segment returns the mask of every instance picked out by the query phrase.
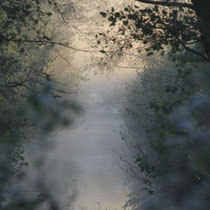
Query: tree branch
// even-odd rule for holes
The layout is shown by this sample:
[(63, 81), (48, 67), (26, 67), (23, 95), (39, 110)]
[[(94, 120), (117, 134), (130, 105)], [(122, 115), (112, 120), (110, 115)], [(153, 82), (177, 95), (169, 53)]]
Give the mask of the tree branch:
[(186, 46), (186, 44), (179, 39), (178, 40), (182, 46), (183, 46), (185, 50), (189, 51), (194, 54), (202, 58), (208, 62), (210, 62), (209, 58), (197, 51), (191, 48)]
[[(4, 41), (8, 42), (25, 43), (34, 43), (46, 45), (46, 44), (53, 45), (61, 46), (67, 48), (71, 49), (71, 50), (83, 52), (90, 53), (102, 53), (102, 51), (104, 51), (105, 55), (107, 53), (115, 53), (116, 55), (116, 52), (115, 51), (111, 51), (97, 50), (89, 50), (73, 47), (71, 46), (67, 43), (60, 42), (56, 41), (51, 41), (51, 39), (49, 38), (46, 39), (46, 38), (36, 40), (35, 38), (35, 40), (25, 39), (12, 39), (4, 38), (0, 37)], [(125, 54), (127, 55), (140, 57), (138, 55), (134, 55), (126, 53)]]
[(67, 43), (58, 42), (54, 41), (50, 41), (52, 40), (48, 38), (49, 39), (43, 40), (45, 39), (41, 40), (43, 39), (39, 40), (19, 39), (11, 39), (3, 38), (4, 41), (10, 42), (25, 43), (30, 43), (45, 44), (57, 45), (65, 47), (71, 49), (75, 51), (88, 52), (93, 52), (98, 53), (101, 51), (93, 51), (89, 50), (81, 49), (74, 47), (71, 46)]
[(193, 5), (188, 3), (174, 2), (157, 1), (151, 0), (135, 0), (142, 3), (144, 3), (149, 4), (162, 6), (173, 7), (185, 7), (190, 9), (194, 9)]

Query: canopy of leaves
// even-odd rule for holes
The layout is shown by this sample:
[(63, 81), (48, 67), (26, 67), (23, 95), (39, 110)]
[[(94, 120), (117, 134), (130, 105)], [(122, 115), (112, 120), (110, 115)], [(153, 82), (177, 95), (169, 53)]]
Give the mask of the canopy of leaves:
[[(169, 45), (172, 49), (173, 54), (183, 48), (190, 51), (208, 61), (209, 60), (207, 46), (209, 37), (205, 35), (205, 44), (203, 30), (208, 31), (208, 25), (201, 23), (201, 18), (196, 14), (199, 9), (192, 6), (188, 7), (167, 7), (167, 3), (165, 3), (166, 7), (156, 2), (156, 4), (151, 6), (141, 7), (136, 5), (132, 6), (129, 5), (123, 9), (125, 10), (117, 11), (113, 8), (109, 11), (99, 13), (105, 18), (107, 18), (110, 23), (111, 28), (106, 33), (102, 34), (103, 39), (109, 40), (113, 42), (117, 45), (121, 44), (121, 49), (134, 47), (138, 49), (144, 43), (145, 49), (150, 56), (155, 51), (163, 50), (165, 46)], [(110, 31), (115, 29), (119, 30), (118, 33), (122, 38), (113, 39), (116, 37), (110, 35)], [(152, 4), (153, 1), (148, 1)]]
[[(159, 51), (164, 58), (170, 60), (171, 66), (165, 65), (170, 61), (158, 62), (151, 68), (149, 63), (145, 66), (145, 71), (141, 72), (132, 86), (128, 95), (128, 106), (126, 110), (128, 122), (128, 134), (127, 139), (123, 136), (129, 151), (136, 160), (126, 160), (128, 164), (126, 172), (132, 177), (136, 177), (140, 184), (136, 187), (146, 186), (141, 189), (147, 192), (159, 201), (155, 204), (148, 203), (146, 209), (187, 209), (209, 209), (209, 204), (209, 155), (209, 127), (210, 123), (209, 119), (209, 83), (210, 77), (209, 72), (210, 50), (210, 30), (208, 22), (210, 20), (209, 11), (210, 5), (209, 1), (192, 0), (190, 4), (182, 1), (169, 1), (139, 0), (137, 2), (146, 3), (145, 7), (139, 4), (126, 6), (123, 11), (112, 8), (108, 11), (101, 12), (102, 17), (106, 18), (110, 24), (109, 30), (97, 35), (104, 54), (108, 55), (109, 51), (105, 48), (116, 46), (124, 55), (132, 48), (139, 54), (144, 50), (148, 56)], [(141, 205), (140, 190), (136, 190), (128, 202), (126, 207), (137, 208)], [(133, 162), (139, 165), (137, 169)], [(173, 65), (173, 71), (170, 70)]]
[(24, 209), (37, 209), (45, 199), (48, 204), (50, 209), (57, 209), (57, 205), (44, 187), (39, 187), (40, 193), (42, 192), (46, 196), (39, 196), (39, 193), (35, 193), (30, 199), (26, 198), (20, 189), (16, 190), (15, 185), (11, 187), (11, 181), (15, 181), (19, 182), (24, 179), (24, 169), (28, 164), (24, 156), (25, 145), (29, 137), (32, 137), (36, 131), (43, 137), (56, 126), (62, 125), (63, 126), (68, 125), (70, 121), (62, 111), (70, 110), (77, 113), (80, 110), (76, 104), (72, 103), (69, 104), (62, 100), (58, 100), (65, 92), (57, 83), (48, 68), (49, 64), (54, 60), (50, 53), (54, 46), (50, 38), (54, 34), (52, 20), (54, 12), (59, 12), (58, 2), (54, 0), (38, 1), (40, 0), (4, 0), (0, 2), (0, 105), (0, 148), (1, 152), (0, 157), (0, 208), (5, 210)]

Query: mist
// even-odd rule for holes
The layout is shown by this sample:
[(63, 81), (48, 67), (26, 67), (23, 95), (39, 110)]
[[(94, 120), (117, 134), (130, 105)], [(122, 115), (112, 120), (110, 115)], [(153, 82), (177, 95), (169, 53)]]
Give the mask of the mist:
[(119, 111), (120, 107), (120, 101), (123, 94), (124, 83), (129, 80), (119, 76), (120, 72), (113, 74), (109, 80), (105, 75), (98, 75), (90, 74), (88, 81), (81, 83), (80, 90), (78, 94), (78, 99), (83, 106), (84, 111), (83, 115), (76, 126), (72, 129), (58, 132), (56, 136), (56, 146), (55, 151), (53, 151), (55, 158), (63, 161), (67, 163), (73, 162), (80, 170), (78, 181), (77, 180), (79, 193), (75, 205), (76, 205), (75, 209), (79, 209), (81, 207), (85, 207), (88, 209), (98, 209), (100, 204), (102, 209), (104, 208), (121, 209), (126, 200), (127, 188), (124, 183), (125, 181), (123, 171), (120, 169), (118, 164), (120, 160), (119, 155), (114, 152), (114, 150), (118, 151), (123, 144), (120, 133), (122, 122)]
[[(63, 48), (57, 48), (56, 54), (56, 59), (53, 64), (56, 69), (54, 73), (58, 80), (64, 83), (66, 90), (73, 90), (73, 94), (63, 96), (68, 100), (74, 100), (81, 107), (82, 111), (79, 116), (75, 116), (70, 127), (58, 129), (49, 136), (45, 142), (37, 145), (29, 144), (27, 151), (27, 156), (30, 163), (30, 169), (28, 173), (29, 178), (24, 181), (31, 185), (35, 184), (41, 180), (54, 198), (61, 204), (61, 209), (89, 210), (110, 209), (122, 209), (127, 199), (128, 187), (126, 183), (125, 174), (119, 167), (120, 159), (119, 152), (124, 145), (120, 133), (122, 129), (123, 122), (121, 116), (122, 103), (124, 95), (126, 84), (133, 79), (136, 73), (135, 69), (117, 67), (111, 66), (106, 70), (100, 70), (101, 66), (97, 66), (95, 58), (100, 57), (99, 53), (92, 53), (92, 49), (89, 41), (94, 39), (95, 33), (88, 34), (91, 28), (87, 28), (87, 23), (83, 18), (74, 22), (82, 32), (75, 31), (70, 27), (65, 27), (66, 24), (58, 26), (67, 33), (56, 35), (68, 41), (68, 35), (73, 41), (73, 45), (80, 49), (86, 49), (91, 52), (83, 52), (83, 50), (70, 50)], [(98, 30), (94, 26), (95, 24), (104, 27), (103, 23), (98, 14), (104, 6), (98, 6), (92, 2), (95, 10), (89, 9), (81, 3), (84, 7), (85, 14), (92, 30)], [(71, 113), (66, 112), (67, 116), (72, 117)], [(123, 66), (128, 66), (127, 62), (123, 62)], [(40, 160), (43, 163), (37, 165)]]
[(210, 6), (209, 1), (190, 0), (140, 0), (134, 1), (122, 0), (115, 2), (108, 0), (79, 0), (5, 0), (0, 2), (0, 67), (0, 195), (0, 209), (5, 210), (136, 210), (176, 210), (209, 209), (210, 157), (209, 129), (210, 125), (210, 76), (209, 72), (210, 66), (209, 14)]
[(123, 123), (120, 112), (126, 85), (135, 75), (135, 70), (127, 69), (117, 69), (109, 74), (95, 74), (95, 69), (89, 69), (86, 81), (80, 82), (79, 90), (74, 99), (79, 103), (82, 108), (82, 113), (76, 117), (72, 126), (68, 128), (54, 131), (47, 141), (46, 146), (40, 145), (35, 149), (33, 144), (28, 150), (32, 159), (32, 163), (41, 156), (44, 162), (42, 166), (37, 169), (31, 169), (30, 178), (32, 173), (36, 172), (35, 180), (30, 180), (31, 183), (38, 179), (42, 179), (47, 187), (54, 196), (63, 204), (62, 208), (67, 209), (103, 209), (107, 208), (112, 209), (122, 209), (127, 198), (128, 190), (126, 183), (125, 174), (119, 167), (120, 157), (118, 153), (124, 145), (120, 133)]

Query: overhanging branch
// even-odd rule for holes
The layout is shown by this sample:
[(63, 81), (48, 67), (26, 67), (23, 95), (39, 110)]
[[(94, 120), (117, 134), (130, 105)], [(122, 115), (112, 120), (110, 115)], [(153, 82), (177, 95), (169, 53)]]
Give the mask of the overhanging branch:
[(204, 59), (205, 61), (210, 62), (209, 58), (207, 57), (201, 53), (191, 48), (186, 46), (186, 44), (179, 39), (177, 37), (177, 39), (184, 48), (186, 50)]
[(183, 7), (191, 9), (194, 9), (193, 5), (188, 3), (174, 2), (159, 1), (149, 0), (135, 0), (142, 3), (143, 3), (155, 5), (170, 7)]
[(64, 47), (71, 49), (75, 51), (88, 52), (93, 52), (97, 53), (101, 51), (93, 51), (89, 50), (81, 49), (74, 47), (70, 46), (68, 43), (64, 43), (55, 41), (51, 41), (51, 39), (49, 39), (49, 38), (45, 40), (45, 39), (36, 40), (24, 39), (12, 39), (4, 38), (1, 40), (8, 42), (24, 43), (34, 43), (46, 45), (46, 44), (55, 45), (61, 46)]

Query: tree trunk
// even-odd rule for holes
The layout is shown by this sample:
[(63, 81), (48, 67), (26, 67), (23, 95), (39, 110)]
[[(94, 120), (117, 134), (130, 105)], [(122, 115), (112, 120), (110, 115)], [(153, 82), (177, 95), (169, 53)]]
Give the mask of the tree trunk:
[(197, 16), (199, 23), (201, 35), (201, 40), (205, 51), (210, 62), (210, 0), (192, 0), (193, 6)]

